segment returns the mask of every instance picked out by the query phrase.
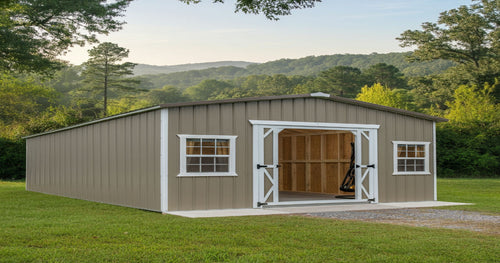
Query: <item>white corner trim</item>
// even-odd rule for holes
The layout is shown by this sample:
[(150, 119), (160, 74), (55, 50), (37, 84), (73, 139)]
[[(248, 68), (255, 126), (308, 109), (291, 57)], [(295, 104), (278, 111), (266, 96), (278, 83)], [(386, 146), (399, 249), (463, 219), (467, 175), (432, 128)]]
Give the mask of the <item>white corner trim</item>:
[(168, 109), (164, 108), (166, 109), (161, 109), (160, 122), (160, 178), (161, 198), (161, 212), (166, 213), (168, 210)]
[(315, 93), (311, 93), (310, 96), (313, 97), (325, 97), (329, 98), (330, 96), (330, 94), (325, 93), (321, 92), (317, 92)]
[(334, 129), (341, 130), (362, 129), (379, 129), (381, 125), (373, 124), (360, 124), (338, 123), (312, 122), (306, 122), (284, 121), (260, 120), (248, 120), (252, 125), (256, 125), (273, 126), (273, 127), (286, 129), (287, 128), (297, 128), (320, 129)]
[(434, 182), (434, 201), (437, 201), (437, 159), (436, 142), (437, 138), (436, 137), (436, 123), (434, 120), (433, 125), (433, 164)]

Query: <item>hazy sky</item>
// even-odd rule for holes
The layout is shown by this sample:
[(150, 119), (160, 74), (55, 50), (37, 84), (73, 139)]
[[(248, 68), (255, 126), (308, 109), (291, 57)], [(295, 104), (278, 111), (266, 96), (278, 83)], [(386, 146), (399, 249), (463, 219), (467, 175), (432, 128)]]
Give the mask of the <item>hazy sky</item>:
[[(436, 22), (440, 12), (472, 3), (470, 0), (324, 0), (312, 9), (295, 10), (292, 15), (283, 17), (278, 21), (271, 21), (260, 15), (234, 13), (234, 0), (226, 0), (226, 4), (213, 4), (211, 0), (203, 0), (202, 4), (188, 5), (176, 0), (135, 0), (128, 8), (124, 18), (127, 23), (121, 31), (112, 33), (108, 36), (98, 37), (102, 41), (107, 41), (115, 43), (130, 50), (128, 61), (156, 65), (168, 65), (229, 60), (236, 61), (264, 62), (284, 58), (298, 58), (313, 55), (346, 54), (361, 54), (397, 52), (404, 51), (395, 38), (408, 29), (419, 29), (422, 22)], [(79, 64), (87, 60), (87, 51), (90, 46), (73, 48), (63, 59), (75, 64)]]

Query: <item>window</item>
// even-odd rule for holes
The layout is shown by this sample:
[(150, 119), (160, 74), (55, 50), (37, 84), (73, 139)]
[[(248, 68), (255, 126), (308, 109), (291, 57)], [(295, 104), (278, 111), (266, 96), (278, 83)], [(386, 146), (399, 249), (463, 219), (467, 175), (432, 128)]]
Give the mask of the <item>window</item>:
[(235, 140), (237, 136), (205, 135), (177, 135), (180, 139), (180, 172), (179, 176), (236, 176), (235, 169)]
[(430, 174), (429, 169), (429, 142), (415, 142), (397, 141), (393, 141), (394, 153), (394, 173), (392, 173), (396, 175), (415, 174)]

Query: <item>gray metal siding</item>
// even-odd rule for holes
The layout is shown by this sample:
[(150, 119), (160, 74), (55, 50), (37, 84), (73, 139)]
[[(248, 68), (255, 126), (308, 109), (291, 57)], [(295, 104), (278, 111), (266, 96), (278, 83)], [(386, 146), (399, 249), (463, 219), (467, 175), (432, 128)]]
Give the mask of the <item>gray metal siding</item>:
[[(393, 175), (393, 148), (392, 141), (398, 140), (411, 141), (425, 141), (432, 142), (432, 121), (417, 118), (379, 110), (317, 98), (308, 97), (277, 100), (249, 101), (221, 104), (199, 105), (190, 105), (169, 108), (169, 122), (168, 126), (169, 142), (168, 150), (169, 154), (168, 172), (169, 182), (168, 190), (169, 210), (180, 210), (236, 208), (252, 207), (252, 161), (253, 155), (252, 126), (247, 120), (266, 120), (369, 124), (380, 124), (378, 139), (379, 167), (379, 202), (433, 200), (433, 175), (415, 175), (397, 176)], [(236, 144), (236, 167), (237, 177), (177, 177), (180, 170), (179, 163), (179, 139), (176, 134), (237, 135)], [(433, 172), (432, 151), (431, 151), (430, 171)]]
[(27, 167), (26, 172), (27, 190), (52, 194), (149, 210), (160, 211), (160, 110), (124, 117), (30, 138), (27, 139)]

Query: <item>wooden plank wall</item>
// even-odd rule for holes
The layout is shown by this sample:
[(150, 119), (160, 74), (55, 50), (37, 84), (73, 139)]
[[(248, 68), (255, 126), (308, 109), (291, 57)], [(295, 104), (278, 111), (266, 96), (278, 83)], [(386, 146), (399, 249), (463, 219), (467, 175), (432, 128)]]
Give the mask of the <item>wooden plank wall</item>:
[(351, 152), (351, 148), (350, 143), (354, 141), (354, 137), (352, 133), (344, 131), (288, 129), (281, 132), (279, 136), (279, 162), (281, 165), (279, 177), (279, 187), (280, 191), (292, 191), (337, 194), (348, 194), (339, 190), (340, 185), (349, 167)]

